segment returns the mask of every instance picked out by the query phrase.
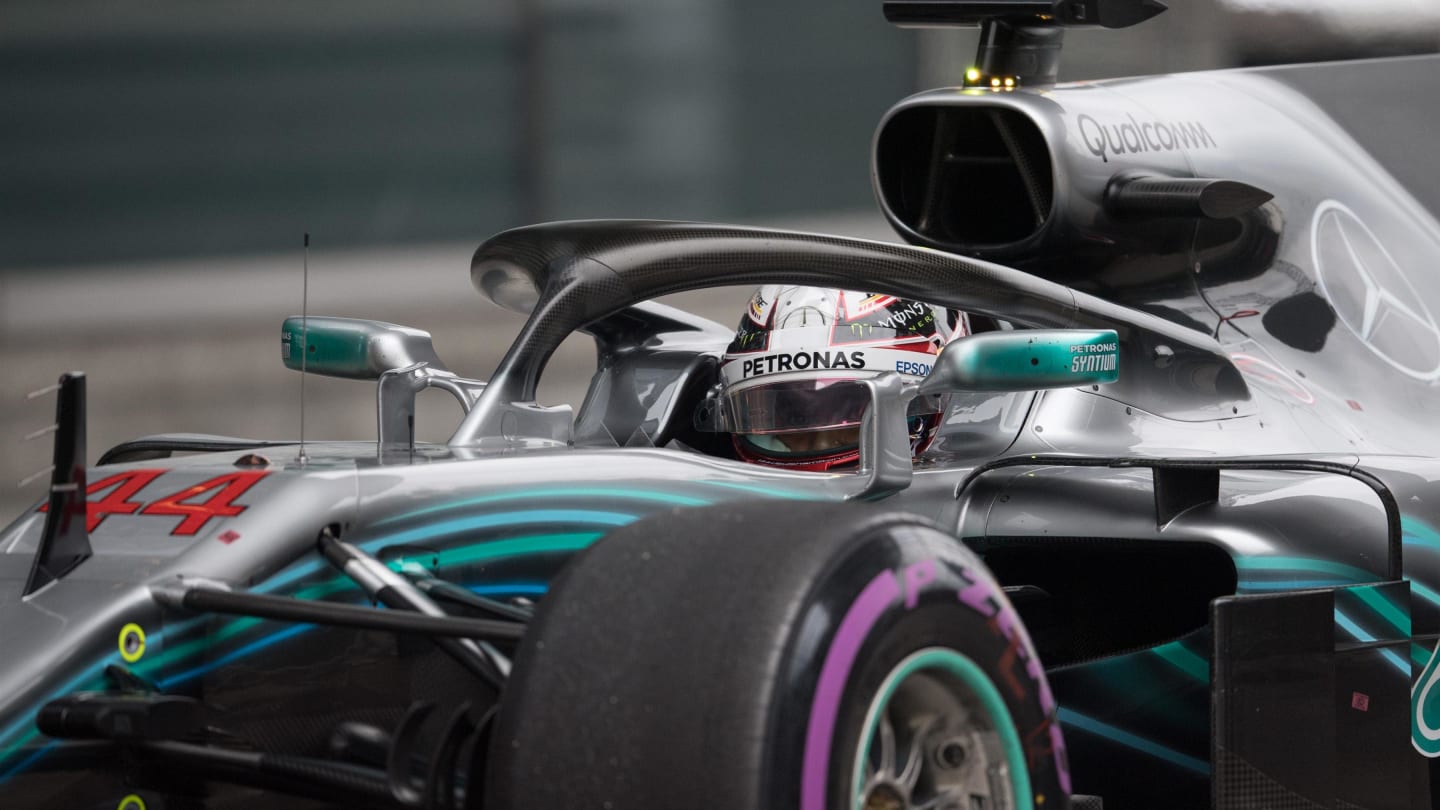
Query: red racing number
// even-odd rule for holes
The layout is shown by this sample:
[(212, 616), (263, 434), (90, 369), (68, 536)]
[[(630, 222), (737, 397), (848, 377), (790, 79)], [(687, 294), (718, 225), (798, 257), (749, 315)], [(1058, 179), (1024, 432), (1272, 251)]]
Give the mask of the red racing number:
[[(241, 514), (246, 507), (234, 505), (233, 501), (267, 475), (266, 471), (249, 471), (226, 474), (198, 484), (149, 504), (140, 513), (147, 515), (178, 515), (184, 518), (170, 534), (188, 536), (196, 534), (210, 519), (218, 517), (231, 517)], [(187, 502), (213, 491), (210, 496), (200, 503)]]
[[(142, 503), (128, 500), (155, 479), (164, 473), (164, 470), (134, 470), (107, 477), (86, 487), (86, 498), (108, 490), (107, 494), (99, 500), (87, 500), (86, 523), (87, 532), (92, 532), (101, 524), (105, 517), (111, 514), (133, 514), (142, 507)], [(48, 511), (48, 503), (41, 506), (39, 511), (44, 512)]]
[[(110, 476), (87, 486), (86, 498), (105, 492), (100, 500), (87, 500), (87, 531), (94, 531), (111, 514), (175, 515), (183, 518), (170, 535), (193, 536), (212, 518), (240, 515), (246, 507), (233, 504), (235, 500), (267, 475), (268, 471), (249, 471), (232, 473), (213, 478), (147, 504), (130, 499), (166, 471), (147, 469), (127, 471)], [(193, 499), (214, 492), (199, 503), (190, 503)], [(48, 503), (41, 506), (38, 511), (48, 512)]]

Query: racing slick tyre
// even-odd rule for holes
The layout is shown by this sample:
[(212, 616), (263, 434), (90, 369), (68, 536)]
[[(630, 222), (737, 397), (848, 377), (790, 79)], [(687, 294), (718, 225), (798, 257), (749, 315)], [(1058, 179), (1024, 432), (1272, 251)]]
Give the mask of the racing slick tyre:
[(635, 810), (676, 807), (821, 810), (901, 808), (1036, 810), (1068, 807), (1070, 785), (1054, 701), (1027, 635), (1001, 590), (971, 551), (924, 519), (851, 505), (769, 502), (669, 512), (617, 530), (571, 561), (537, 610), (503, 693), (486, 778), (486, 808), (583, 808)]

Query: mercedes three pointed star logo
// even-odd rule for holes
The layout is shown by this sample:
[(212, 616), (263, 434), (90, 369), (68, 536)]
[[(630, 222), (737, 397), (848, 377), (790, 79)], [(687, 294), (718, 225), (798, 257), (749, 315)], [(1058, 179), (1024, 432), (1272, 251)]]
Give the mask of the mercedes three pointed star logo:
[(1428, 381), (1440, 378), (1440, 327), (1402, 270), (1371, 230), (1347, 207), (1332, 199), (1318, 206), (1312, 222), (1312, 249), (1319, 285), (1342, 323), (1376, 355), (1407, 376)]

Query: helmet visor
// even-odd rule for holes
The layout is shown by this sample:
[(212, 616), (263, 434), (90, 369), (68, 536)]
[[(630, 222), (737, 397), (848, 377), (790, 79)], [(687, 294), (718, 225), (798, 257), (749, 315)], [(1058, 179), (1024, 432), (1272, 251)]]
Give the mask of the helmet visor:
[(798, 459), (841, 456), (852, 453), (858, 458), (859, 430), (858, 426), (831, 430), (799, 431), (791, 432), (755, 434), (735, 434), (743, 441), (750, 452), (765, 457), (776, 459)]
[(807, 379), (769, 383), (726, 392), (720, 403), (721, 429), (736, 433), (759, 434), (808, 430), (828, 430), (859, 425), (870, 402), (869, 390), (862, 382), (852, 379)]
[[(826, 431), (859, 426), (871, 401), (869, 389), (862, 381), (851, 378), (814, 378), (780, 381), (727, 391), (720, 396), (713, 430), (744, 434), (767, 434), (800, 431)], [(939, 403), (932, 397), (918, 397), (910, 403), (909, 415), (937, 412)]]

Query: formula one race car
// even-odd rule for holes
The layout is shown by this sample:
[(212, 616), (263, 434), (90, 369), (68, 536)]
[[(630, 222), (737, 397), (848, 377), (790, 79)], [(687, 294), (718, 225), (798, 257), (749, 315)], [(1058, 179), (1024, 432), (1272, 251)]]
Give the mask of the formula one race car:
[[(425, 332), (378, 322), (301, 315), (283, 325), (284, 362), (297, 370), (377, 382), (377, 441), (298, 444), (191, 435), (150, 436), (112, 448), (86, 468), (83, 375), (62, 377), (50, 497), (0, 534), (0, 796), (5, 807), (168, 808), (262, 806), (537, 808), (1136, 808), (1440, 807), (1440, 436), (1429, 425), (1440, 377), (1440, 225), (1303, 91), (1303, 72), (1250, 70), (1055, 86), (1055, 64), (1067, 25), (1134, 25), (1162, 9), (1150, 0), (889, 0), (885, 13), (899, 24), (982, 24), (981, 58), (960, 87), (914, 95), (885, 115), (874, 142), (873, 181), (886, 218), (913, 247), (782, 231), (672, 222), (600, 221), (538, 225), (497, 234), (476, 251), (470, 277), (485, 297), (530, 318), (488, 383), (458, 378), (440, 363)], [(890, 327), (864, 316), (900, 298), (968, 313), (973, 329), (932, 354), (792, 353), (650, 300), (680, 290), (750, 283), (868, 290), (843, 321), (869, 337)], [(764, 466), (737, 458), (735, 401), (716, 394), (729, 374), (783, 374), (820, 365), (844, 380), (860, 438), (854, 469)], [(558, 343), (577, 329), (595, 338), (599, 364), (580, 410), (536, 404), (536, 384)], [(466, 415), (445, 447), (414, 441), (414, 398), (432, 386), (454, 394)], [(1395, 81), (1435, 74), (1435, 58), (1348, 66)], [(933, 440), (912, 463), (915, 402), (936, 402)], [(745, 400), (773, 417), (781, 391)]]

